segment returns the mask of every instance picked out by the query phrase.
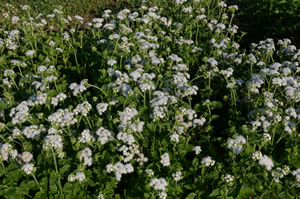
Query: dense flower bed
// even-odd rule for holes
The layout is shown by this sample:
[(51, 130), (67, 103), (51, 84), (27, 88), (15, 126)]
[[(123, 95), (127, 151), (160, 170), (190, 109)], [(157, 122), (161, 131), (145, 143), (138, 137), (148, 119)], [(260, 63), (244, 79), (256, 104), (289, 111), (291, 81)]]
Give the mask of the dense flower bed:
[(176, 0), (172, 1), (162, 1), (155, 7), (152, 1), (145, 1), (135, 10), (124, 9), (116, 13), (105, 9), (101, 17), (86, 21), (80, 16), (65, 16), (62, 8), (54, 9), (52, 13), (34, 14), (29, 6), (25, 5), (19, 8), (6, 4), (7, 12), (1, 13), (7, 21), (1, 25), (0, 38), (0, 82), (0, 162), (0, 195), (10, 198), (138, 198), (271, 198), (296, 198), (300, 185), (299, 133), (300, 101), (299, 67), (300, 51), (287, 38), (274, 42), (271, 38), (252, 45), (250, 51), (240, 49), (238, 27), (231, 23), (238, 6), (229, 6), (224, 1), (196, 0)]

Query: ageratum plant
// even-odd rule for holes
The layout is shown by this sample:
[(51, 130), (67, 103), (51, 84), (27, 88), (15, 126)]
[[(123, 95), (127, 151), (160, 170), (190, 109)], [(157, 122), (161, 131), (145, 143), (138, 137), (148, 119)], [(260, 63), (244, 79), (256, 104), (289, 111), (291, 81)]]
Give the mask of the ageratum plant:
[(86, 21), (81, 15), (65, 16), (63, 9), (54, 8), (52, 13), (36, 13), (27, 5), (17, 7), (7, 4), (2, 15), (6, 19), (0, 32), (1, 73), (0, 100), (0, 163), (0, 195), (5, 198), (250, 198), (296, 198), (300, 184), (299, 133), (299, 67), (300, 51), (286, 38), (275, 43), (271, 38), (252, 45), (249, 51), (240, 48), (238, 42), (238, 27), (231, 22), (238, 7), (228, 5), (222, 1), (191, 1), (177, 0), (173, 1), (163, 1), (155, 6), (152, 1), (143, 1), (135, 10), (124, 9), (116, 13), (105, 9), (101, 17)]

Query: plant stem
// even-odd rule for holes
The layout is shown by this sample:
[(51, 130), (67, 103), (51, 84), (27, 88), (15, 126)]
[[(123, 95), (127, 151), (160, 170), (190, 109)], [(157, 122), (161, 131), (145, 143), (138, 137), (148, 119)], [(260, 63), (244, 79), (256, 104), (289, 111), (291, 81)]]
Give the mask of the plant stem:
[(40, 191), (43, 192), (42, 187), (41, 188), (40, 184), (36, 178), (34, 174), (31, 174), (34, 179), (36, 183), (39, 187)]
[[(52, 153), (55, 166), (56, 174), (59, 175), (57, 164), (56, 157), (53, 149), (51, 146), (51, 149)], [(58, 177), (59, 188), (61, 193), (62, 194), (63, 194), (62, 185), (61, 184), (60, 177)]]

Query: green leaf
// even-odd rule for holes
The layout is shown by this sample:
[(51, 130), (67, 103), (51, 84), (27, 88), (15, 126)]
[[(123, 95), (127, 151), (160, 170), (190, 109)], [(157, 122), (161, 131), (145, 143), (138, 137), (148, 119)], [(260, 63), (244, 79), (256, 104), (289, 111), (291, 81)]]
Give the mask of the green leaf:
[(30, 189), (36, 189), (37, 187), (36, 182), (33, 180), (29, 181), (26, 185), (26, 187), (28, 187)]
[(55, 184), (51, 185), (50, 186), (50, 192), (53, 194), (57, 193), (58, 191), (57, 185)]
[(65, 194), (65, 199), (73, 199), (73, 195), (71, 194), (67, 194), (66, 196)]
[(70, 169), (70, 165), (65, 165), (59, 169), (59, 174), (60, 172), (61, 176), (64, 176), (67, 171), (68, 173)]
[(34, 199), (42, 199), (47, 198), (47, 193), (37, 192), (35, 196), (34, 195)]
[(65, 183), (65, 185), (63, 187), (63, 191), (67, 193), (72, 193), (73, 188), (73, 184), (69, 182)]
[(208, 196), (213, 197), (220, 196), (220, 189), (218, 188), (214, 190), (213, 190), (211, 194)]
[(50, 185), (50, 186), (54, 185), (54, 183), (55, 185), (58, 179), (58, 175), (57, 177), (56, 173), (52, 172), (50, 175), (50, 181), (49, 179)]
[(0, 109), (3, 109), (4, 110), (9, 108), (9, 105), (2, 101), (0, 103)]
[(199, 163), (199, 161), (197, 157), (193, 159), (195, 160), (192, 161), (192, 165), (196, 168), (198, 167)]
[(216, 109), (222, 108), (223, 106), (223, 104), (221, 102), (217, 101), (214, 101), (210, 102), (210, 104), (211, 110)]
[(46, 177), (42, 178), (42, 180), (40, 182), (40, 184), (41, 186), (44, 191), (48, 190), (48, 177)]
[(197, 195), (197, 194), (193, 192), (194, 193), (190, 193), (186, 198), (187, 199), (194, 199)]
[(252, 195), (253, 191), (252, 189), (246, 186), (242, 186), (242, 188), (241, 188), (239, 193), (237, 197), (239, 199), (249, 198), (250, 195)]
[(55, 90), (51, 90), (47, 92), (47, 95), (50, 97), (55, 97), (57, 95), (57, 91)]
[(212, 120), (218, 119), (219, 117), (219, 115), (212, 115)]
[(194, 111), (199, 112), (201, 111), (201, 105), (200, 104), (196, 104), (194, 107)]
[(64, 90), (68, 87), (68, 83), (66, 82), (62, 83), (57, 86), (59, 92), (61, 92), (66, 91)]

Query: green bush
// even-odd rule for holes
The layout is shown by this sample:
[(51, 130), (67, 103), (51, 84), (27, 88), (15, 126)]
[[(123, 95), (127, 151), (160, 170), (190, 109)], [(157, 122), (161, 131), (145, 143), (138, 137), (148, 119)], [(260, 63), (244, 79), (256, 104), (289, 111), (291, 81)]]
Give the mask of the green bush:
[(239, 6), (239, 10), (237, 13), (238, 17), (237, 18), (240, 22), (239, 26), (245, 30), (248, 34), (244, 39), (245, 43), (256, 42), (262, 39), (266, 38), (271, 37), (275, 39), (290, 38), (299, 48), (300, 42), (300, 1), (298, 0), (236, 0), (230, 0), (229, 3), (234, 3)]

